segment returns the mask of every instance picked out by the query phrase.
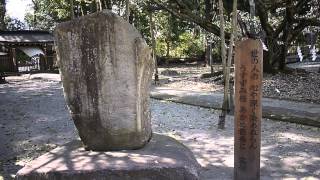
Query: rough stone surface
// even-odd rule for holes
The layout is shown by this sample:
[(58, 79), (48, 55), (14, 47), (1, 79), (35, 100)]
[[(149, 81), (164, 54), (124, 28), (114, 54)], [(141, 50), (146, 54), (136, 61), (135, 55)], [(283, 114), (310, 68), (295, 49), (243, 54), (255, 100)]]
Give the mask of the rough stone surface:
[(65, 23), (59, 24), (55, 31), (56, 48), (61, 71), (65, 97), (75, 124), (78, 130), (81, 139), (88, 150), (104, 151), (109, 150), (135, 149), (140, 148), (146, 144), (150, 139), (151, 135), (151, 128), (149, 106), (149, 90), (154, 64), (150, 56), (150, 51), (147, 45), (135, 28), (118, 16), (109, 11), (104, 11), (76, 19)]
[(174, 139), (163, 135), (154, 134), (150, 142), (144, 148), (137, 150), (127, 150), (115, 152), (100, 152), (86, 151), (83, 149), (80, 141), (74, 141), (64, 146), (55, 149), (41, 156), (27, 165), (17, 173), (16, 180), (64, 180), (87, 180), (91, 179), (100, 180), (197, 180), (200, 166), (189, 149)]

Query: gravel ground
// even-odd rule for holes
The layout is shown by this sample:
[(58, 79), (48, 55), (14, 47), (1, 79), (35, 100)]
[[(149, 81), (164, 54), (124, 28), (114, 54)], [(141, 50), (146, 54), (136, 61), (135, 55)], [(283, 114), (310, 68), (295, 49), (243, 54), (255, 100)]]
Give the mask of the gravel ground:
[[(292, 68), (304, 68), (311, 71), (305, 73), (301, 72), (289, 74), (280, 73), (275, 75), (267, 74), (264, 75), (263, 86), (263, 96), (273, 98), (307, 102), (320, 104), (320, 73), (315, 72), (313, 71), (315, 64), (314, 62), (311, 67), (308, 63), (305, 64), (291, 64)], [(219, 80), (215, 81), (216, 77), (210, 78), (200, 79), (201, 74), (210, 73), (210, 67), (196, 66), (174, 66), (176, 67), (163, 68), (159, 68), (159, 72), (168, 71), (175, 71), (179, 73), (175, 76), (170, 76), (160, 75), (161, 81), (160, 86), (183, 90), (190, 90), (212, 92), (216, 92), (223, 93), (223, 81)], [(222, 67), (218, 65), (214, 66), (214, 71), (222, 70)], [(318, 67), (320, 66), (320, 62), (316, 62)]]
[(274, 98), (308, 102), (320, 104), (320, 73), (304, 73), (300, 74), (283, 74), (269, 75), (265, 75), (264, 80), (264, 85), (263, 83), (264, 88), (263, 90), (264, 96)]
[[(27, 162), (52, 149), (57, 146), (77, 138), (74, 126), (67, 111), (63, 98), (61, 84), (56, 82), (37, 80), (28, 80), (21, 78), (11, 78), (8, 84), (0, 85), (0, 138), (1, 142), (0, 151), (0, 178), (9, 179)], [(224, 179), (232, 179), (233, 169), (233, 117), (227, 117), (226, 130), (217, 130), (218, 112), (198, 107), (152, 100), (151, 105), (153, 126), (154, 132), (169, 135), (181, 141), (190, 148), (203, 168), (201, 175), (201, 180)], [(264, 119), (262, 125), (261, 179), (320, 179), (320, 129)]]
[(17, 170), (23, 166), (25, 161), (28, 161), (55, 147), (73, 139), (76, 135), (75, 131), (73, 128), (73, 123), (69, 115), (63, 98), (60, 84), (56, 82), (33, 80), (29, 80), (24, 77), (9, 77), (9, 84), (0, 84), (0, 140), (1, 144), (0, 149), (0, 180), (1, 180), (1, 175), (5, 177), (5, 179), (10, 179), (9, 175), (15, 174)]

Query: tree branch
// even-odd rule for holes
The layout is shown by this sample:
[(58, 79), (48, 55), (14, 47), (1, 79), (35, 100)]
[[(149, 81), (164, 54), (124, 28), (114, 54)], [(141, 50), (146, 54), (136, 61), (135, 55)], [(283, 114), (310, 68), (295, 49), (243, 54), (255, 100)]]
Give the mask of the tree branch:
[[(210, 21), (200, 17), (200, 16), (193, 13), (192, 12), (186, 5), (178, 5), (183, 8), (178, 9), (170, 6), (158, 0), (154, 0), (152, 1), (163, 9), (167, 11), (173, 15), (179, 18), (187, 21), (192, 22), (198, 25), (209, 32), (210, 32), (216, 35), (216, 36), (220, 36), (220, 30), (218, 26), (211, 23)], [(229, 39), (230, 37), (230, 33), (226, 32), (226, 38)], [(180, 0), (175, 0), (178, 1), (180, 2), (178, 3), (184, 3)]]
[(266, 7), (264, 5), (261, 1), (262, 0), (257, 0), (256, 3), (257, 13), (261, 23), (261, 25), (266, 32), (268, 36), (274, 36), (274, 30), (272, 26), (268, 23), (268, 17), (266, 11)]
[(300, 18), (298, 19), (294, 19), (294, 22), (299, 24), (293, 29), (293, 30), (290, 37), (289, 38), (288, 42), (292, 42), (299, 34), (302, 31), (307, 27), (310, 26), (316, 26), (320, 27), (320, 20), (316, 18), (309, 19), (307, 18)]

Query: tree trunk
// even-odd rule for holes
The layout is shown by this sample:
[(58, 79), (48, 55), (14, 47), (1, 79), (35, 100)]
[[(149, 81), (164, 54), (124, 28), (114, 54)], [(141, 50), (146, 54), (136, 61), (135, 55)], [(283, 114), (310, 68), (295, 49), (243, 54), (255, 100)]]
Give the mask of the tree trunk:
[(229, 93), (230, 93), (229, 98), (229, 112), (230, 114), (234, 114), (234, 84), (235, 86), (234, 81), (235, 80), (231, 81), (230, 80)]
[(212, 22), (214, 15), (214, 13), (213, 6), (214, 8), (213, 4), (213, 0), (205, 0), (205, 17), (208, 22)]
[[(225, 104), (226, 108), (224, 109), (228, 108), (229, 112), (232, 109), (233, 105), (233, 100), (230, 99), (233, 98), (233, 92), (230, 91), (233, 91), (233, 84), (230, 84), (230, 70), (232, 62), (233, 54), (234, 40), (236, 36), (237, 30), (237, 0), (234, 0), (233, 4), (232, 21), (231, 34), (229, 47), (228, 52), (227, 66), (226, 70), (225, 87), (223, 88), (227, 89), (224, 91), (227, 93), (226, 98), (227, 96), (228, 103)], [(231, 88), (229, 87), (232, 86)]]
[(105, 0), (105, 5), (107, 9), (112, 10), (112, 0)]
[(101, 0), (97, 0), (95, 1), (96, 7), (96, 11), (101, 11), (102, 9), (102, 5)]
[(166, 57), (169, 57), (170, 55), (170, 40), (166, 40)]
[[(221, 56), (223, 68), (224, 76), (224, 82), (226, 81), (225, 76), (226, 78), (226, 58), (225, 41), (224, 24), (224, 12), (223, 1), (221, 0), (219, 0), (219, 7), (220, 25), (220, 36), (221, 42), (220, 47), (221, 45)], [(219, 129), (224, 129), (225, 127), (226, 110), (225, 107), (227, 107), (227, 103), (226, 92), (224, 91), (224, 96), (222, 108), (222, 111), (219, 117), (219, 121), (218, 126)], [(224, 90), (227, 90), (225, 88), (224, 86)]]
[(155, 36), (154, 32), (155, 26), (152, 15), (152, 12), (149, 12), (150, 26), (151, 41), (152, 45), (152, 58), (155, 63), (155, 84), (158, 84), (159, 83), (158, 68), (156, 56), (156, 43)]
[(118, 15), (121, 16), (121, 7), (120, 9), (121, 5), (121, 1), (118, 1), (118, 5), (117, 3), (118, 9)]
[[(207, 21), (208, 22), (212, 22), (214, 14), (213, 5), (213, 0), (206, 0), (204, 1), (205, 5), (205, 17)], [(208, 37), (206, 37), (206, 55), (205, 59), (206, 65), (210, 65), (211, 69), (211, 74), (212, 72), (212, 66), (210, 60), (210, 56), (212, 62), (212, 43), (210, 48), (209, 43), (211, 42), (208, 39)], [(209, 36), (209, 34), (207, 31), (206, 36)], [(200, 4), (198, 10), (199, 12), (200, 10)]]
[(207, 66), (210, 65), (210, 62), (209, 55), (210, 57), (209, 53), (210, 55), (209, 51), (210, 53), (208, 42), (209, 44), (208, 40), (205, 46), (205, 65), (203, 66)]
[(33, 16), (33, 29), (36, 29), (37, 23), (36, 11), (37, 13), (38, 11), (38, 5), (36, 1), (34, 0), (32, 0), (33, 5), (34, 7), (33, 6), (34, 11)]
[(285, 26), (283, 30), (282, 40), (283, 42), (283, 47), (282, 45), (280, 56), (278, 60), (279, 64), (278, 68), (280, 69), (278, 70), (284, 70), (286, 65), (286, 59), (289, 43), (289, 35), (291, 35), (290, 30), (291, 32), (293, 21), (293, 4), (292, 0), (288, 0), (290, 1), (287, 1), (286, 6), (285, 24)]
[(212, 52), (212, 42), (209, 41), (208, 44), (208, 48), (209, 54), (208, 52), (209, 60), (209, 61), (211, 73), (212, 75), (214, 73), (213, 68)]
[(80, 4), (81, 16), (87, 15), (86, 6), (85, 2), (81, 1), (80, 0)]
[(70, 0), (70, 15), (71, 19), (74, 19), (75, 18), (74, 5), (74, 0)]
[(126, 5), (125, 18), (128, 22), (129, 21), (130, 13), (130, 0), (126, 0)]
[(268, 36), (267, 38), (266, 36), (266, 41), (265, 41), (267, 48), (268, 46), (268, 51), (265, 51), (264, 53), (264, 57), (263, 64), (264, 72), (269, 73), (274, 73), (277, 71), (276, 68), (275, 64), (278, 60), (280, 57), (281, 48), (279, 44), (278, 46), (277, 40), (273, 37)]
[(286, 58), (288, 49), (287, 42), (285, 42), (285, 44), (281, 47), (281, 51), (278, 61), (279, 65), (278, 66), (278, 70), (282, 71), (283, 70), (285, 69), (286, 65)]
[[(231, 94), (230, 89), (230, 70), (233, 54), (233, 47), (236, 30), (237, 24), (237, 0), (233, 0), (233, 5), (232, 20), (231, 33), (230, 42), (228, 52), (228, 57), (227, 62), (224, 62), (224, 97), (223, 102), (221, 116), (220, 114), (218, 128), (220, 129), (224, 129), (225, 127), (225, 120), (227, 112), (230, 108), (231, 104), (230, 103)], [(221, 16), (223, 16), (223, 4), (221, 0), (219, 0), (220, 17)], [(222, 23), (221, 27), (224, 31), (224, 23)], [(221, 37), (223, 40), (224, 42), (224, 37)], [(222, 49), (223, 52), (226, 49)], [(225, 60), (225, 57), (221, 57), (224, 58)], [(224, 48), (224, 43), (223, 46)]]

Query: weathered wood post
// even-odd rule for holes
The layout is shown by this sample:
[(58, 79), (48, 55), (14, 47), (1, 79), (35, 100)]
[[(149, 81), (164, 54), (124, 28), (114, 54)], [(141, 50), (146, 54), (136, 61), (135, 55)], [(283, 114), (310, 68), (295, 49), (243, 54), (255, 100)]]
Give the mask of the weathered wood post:
[(237, 44), (235, 58), (235, 130), (234, 159), (234, 180), (256, 180), (260, 179), (260, 161), (261, 127), (262, 108), (261, 104), (262, 94), (263, 60), (263, 50), (261, 40), (247, 39)]

